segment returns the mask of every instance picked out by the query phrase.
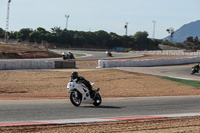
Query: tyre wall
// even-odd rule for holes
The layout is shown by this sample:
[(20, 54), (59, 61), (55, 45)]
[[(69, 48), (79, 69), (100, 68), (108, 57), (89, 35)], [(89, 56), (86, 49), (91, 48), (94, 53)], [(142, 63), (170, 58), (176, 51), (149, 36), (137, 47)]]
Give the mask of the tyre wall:
[(152, 59), (136, 60), (98, 60), (98, 68), (102, 68), (117, 67), (142, 67), (157, 66), (172, 65), (185, 64), (196, 63), (200, 63), (200, 57), (186, 57), (188, 58), (183, 58), (167, 59)]

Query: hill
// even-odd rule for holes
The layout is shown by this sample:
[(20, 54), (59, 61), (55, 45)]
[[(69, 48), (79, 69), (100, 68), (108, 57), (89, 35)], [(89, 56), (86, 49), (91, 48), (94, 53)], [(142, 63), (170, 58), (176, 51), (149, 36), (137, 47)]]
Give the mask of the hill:
[[(197, 35), (199, 39), (200, 37), (200, 29), (199, 31), (200, 24), (200, 20), (196, 20), (198, 21), (187, 23), (189, 24), (184, 24), (184, 25), (174, 32), (173, 39), (174, 42), (183, 42), (185, 41), (187, 37), (193, 36), (195, 38)], [(169, 36), (168, 36), (163, 39), (164, 40), (169, 40)]]

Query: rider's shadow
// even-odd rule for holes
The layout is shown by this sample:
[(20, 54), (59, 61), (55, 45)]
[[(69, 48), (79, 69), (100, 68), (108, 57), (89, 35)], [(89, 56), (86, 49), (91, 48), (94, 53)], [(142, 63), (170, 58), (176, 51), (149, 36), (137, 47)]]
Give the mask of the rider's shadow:
[(195, 78), (196, 77), (197, 78), (198, 77), (199, 78), (200, 77), (200, 73), (196, 73), (191, 75), (192, 76)]
[(195, 73), (197, 74), (193, 74), (192, 76), (196, 76), (199, 77), (200, 75), (199, 73)]
[(84, 108), (96, 108), (109, 109), (121, 109), (123, 107), (111, 106), (101, 105), (103, 106), (81, 106)]

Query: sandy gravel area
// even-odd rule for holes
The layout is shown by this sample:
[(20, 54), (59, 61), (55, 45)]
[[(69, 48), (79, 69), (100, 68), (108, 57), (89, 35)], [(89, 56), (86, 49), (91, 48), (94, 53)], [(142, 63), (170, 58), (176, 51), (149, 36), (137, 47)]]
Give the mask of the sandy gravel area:
[(0, 82), (0, 99), (43, 99), (68, 98), (69, 95), (66, 89), (66, 86), (70, 77), (71, 71), (78, 71), (80, 75), (84, 76), (84, 77), (90, 81), (95, 82), (95, 88), (99, 87), (101, 88), (100, 92), (103, 97), (135, 97), (158, 96), (167, 96), (190, 95), (200, 95), (200, 89), (194, 87), (163, 79), (155, 76), (128, 72), (112, 69), (106, 69), (94, 70), (90, 69), (86, 70), (79, 69), (81, 70), (75, 69), (77, 70), (19, 70), (1, 71)]
[(41, 126), (34, 126), (14, 127), (4, 127), (0, 128), (0, 132), (3, 133), (55, 133), (109, 133), (113, 132), (132, 133), (199, 133), (200, 131), (200, 117), (185, 117), (181, 118), (174, 118), (154, 119), (136, 120), (130, 121), (126, 121), (103, 123), (83, 124), (73, 124), (61, 125)]

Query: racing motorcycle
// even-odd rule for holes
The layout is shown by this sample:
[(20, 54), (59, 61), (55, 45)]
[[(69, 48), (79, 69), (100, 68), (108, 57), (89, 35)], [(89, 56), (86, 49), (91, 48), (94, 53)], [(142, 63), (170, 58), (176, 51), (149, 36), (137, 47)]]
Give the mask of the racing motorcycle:
[[(67, 85), (67, 89), (70, 95), (70, 100), (73, 105), (77, 107), (80, 106), (81, 103), (87, 103), (95, 105), (93, 106), (98, 106), (100, 105), (102, 101), (101, 96), (99, 93), (99, 87), (94, 93), (93, 98), (91, 98), (91, 93), (90, 95), (89, 91), (85, 85), (81, 83), (77, 83), (75, 78), (74, 80), (70, 79), (69, 83)], [(96, 82), (90, 82), (90, 83), (92, 86), (93, 87), (95, 83)]]
[(110, 51), (106, 51), (107, 58), (108, 57), (112, 57), (112, 53)]
[(62, 54), (63, 60), (69, 59), (67, 60), (71, 59), (75, 59), (74, 55), (71, 53), (67, 53), (63, 52)]
[(191, 74), (199, 73), (198, 72), (198, 68), (196, 67), (192, 67)]

